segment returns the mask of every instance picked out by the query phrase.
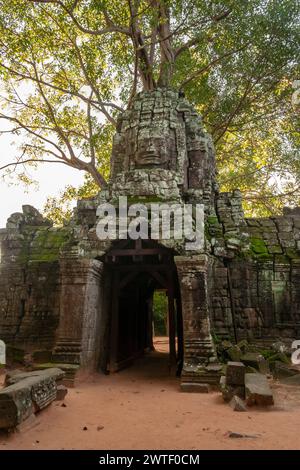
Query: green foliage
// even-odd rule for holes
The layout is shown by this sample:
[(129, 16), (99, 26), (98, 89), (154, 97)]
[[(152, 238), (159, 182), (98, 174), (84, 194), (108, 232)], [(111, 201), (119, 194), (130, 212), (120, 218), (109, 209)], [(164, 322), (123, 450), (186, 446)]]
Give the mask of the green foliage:
[(240, 187), (245, 198), (244, 208), (247, 215), (266, 215), (278, 213), (285, 204), (300, 204), (299, 106), (292, 106), (293, 81), (299, 77), (299, 23), (300, 5), (297, 0), (217, 0), (210, 2), (203, 0), (167, 0), (128, 2), (117, 0), (64, 0), (58, 1), (0, 0), (0, 42), (1, 118), (6, 120), (18, 146), (17, 161), (11, 166), (1, 168), (14, 176), (17, 168), (21, 169), (18, 174), (25, 184), (32, 183), (24, 171), (23, 163), (34, 168), (41, 162), (55, 161), (85, 172), (89, 178), (80, 190), (69, 185), (59, 198), (49, 199), (45, 210), (58, 224), (71, 214), (72, 201), (78, 197), (94, 195), (98, 187), (104, 187), (109, 173), (109, 161), (112, 139), (119, 111), (126, 108), (137, 91), (164, 84), (183, 90), (202, 115), (204, 122), (215, 141), (221, 189), (225, 191)]
[(161, 291), (155, 291), (153, 297), (153, 315), (155, 335), (162, 336), (167, 335), (167, 325), (168, 303), (166, 293)]
[(63, 225), (68, 222), (73, 213), (74, 202), (81, 199), (89, 198), (95, 196), (99, 192), (99, 188), (97, 184), (87, 175), (86, 180), (84, 184), (78, 188), (73, 187), (75, 186), (67, 185), (66, 188), (56, 197), (48, 197), (47, 201), (44, 207), (44, 211), (43, 212), (45, 217), (53, 221), (55, 225), (59, 226)]

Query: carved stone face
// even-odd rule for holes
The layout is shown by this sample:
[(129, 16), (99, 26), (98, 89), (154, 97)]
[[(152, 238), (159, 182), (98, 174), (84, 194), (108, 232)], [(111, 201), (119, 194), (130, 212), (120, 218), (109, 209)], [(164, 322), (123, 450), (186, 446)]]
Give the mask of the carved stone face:
[(184, 188), (201, 190), (209, 186), (214, 175), (214, 152), (209, 149), (209, 140), (200, 118), (194, 109), (184, 98), (173, 91), (165, 89), (138, 94), (129, 109), (120, 116), (117, 133), (115, 137), (112, 155), (112, 178), (119, 173), (137, 170), (157, 170), (161, 169), (171, 171), (176, 177), (177, 184)]
[(159, 137), (153, 138), (149, 137), (146, 137), (138, 139), (138, 146), (136, 156), (136, 162), (138, 166), (143, 165), (149, 166), (156, 165), (160, 165), (162, 161), (161, 154), (161, 148), (165, 145), (165, 141)]
[(169, 168), (172, 166), (172, 161), (176, 162), (176, 149), (175, 132), (169, 129), (155, 128), (149, 129), (140, 129), (137, 138), (137, 146), (134, 160), (136, 167), (148, 167), (159, 166)]

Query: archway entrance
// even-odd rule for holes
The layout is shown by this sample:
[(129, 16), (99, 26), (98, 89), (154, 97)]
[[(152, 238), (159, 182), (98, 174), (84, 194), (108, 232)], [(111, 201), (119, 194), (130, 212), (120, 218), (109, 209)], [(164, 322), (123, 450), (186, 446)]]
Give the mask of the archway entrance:
[(106, 267), (111, 272), (111, 301), (109, 305), (110, 327), (110, 338), (108, 347), (107, 370), (115, 372), (132, 364), (134, 360), (153, 349), (153, 300), (155, 292), (165, 293), (167, 300), (167, 317), (169, 344), (169, 369), (171, 374), (180, 374), (183, 361), (183, 331), (179, 284), (172, 251), (153, 241), (139, 239), (135, 241), (127, 240), (119, 242), (105, 255), (104, 260)]

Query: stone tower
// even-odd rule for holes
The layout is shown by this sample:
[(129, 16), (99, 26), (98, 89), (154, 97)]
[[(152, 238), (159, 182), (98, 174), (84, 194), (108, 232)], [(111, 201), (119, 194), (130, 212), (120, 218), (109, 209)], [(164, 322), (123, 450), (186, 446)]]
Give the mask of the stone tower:
[[(211, 137), (205, 131), (200, 116), (183, 96), (172, 90), (161, 89), (137, 95), (130, 108), (120, 115), (113, 144), (110, 181), (107, 189), (94, 198), (79, 201), (70, 223), (62, 228), (55, 228), (31, 207), (24, 206), (23, 213), (12, 215), (1, 233), (0, 310), (0, 338), (9, 344), (30, 351), (45, 349), (51, 352), (53, 360), (79, 364), (83, 367), (100, 368), (111, 371), (127, 365), (151, 345), (151, 300), (156, 289), (164, 289), (168, 297), (170, 328), (170, 358), (180, 363), (182, 381), (214, 381), (219, 371), (213, 339), (249, 340), (264, 343), (279, 337), (289, 340), (300, 338), (300, 215), (298, 209), (286, 210), (286, 214), (271, 218), (247, 219), (243, 215), (241, 193), (237, 190), (230, 193), (219, 193), (215, 173), (215, 155)], [(97, 235), (97, 208), (102, 204), (110, 204), (115, 208), (119, 227), (118, 199), (125, 196), (129, 204), (142, 203), (147, 209), (153, 204), (170, 204), (182, 208), (184, 204), (203, 205), (205, 210), (205, 243), (195, 250), (186, 250), (187, 240), (185, 236), (175, 240), (172, 236), (153, 240), (101, 240)], [(174, 340), (178, 336), (177, 348)]]

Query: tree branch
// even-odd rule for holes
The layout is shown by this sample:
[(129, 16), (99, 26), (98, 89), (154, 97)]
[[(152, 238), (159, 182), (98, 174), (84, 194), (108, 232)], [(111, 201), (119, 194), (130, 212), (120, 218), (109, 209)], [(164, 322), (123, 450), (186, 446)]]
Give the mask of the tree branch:
[(156, 4), (159, 14), (157, 32), (160, 40), (159, 44), (160, 44), (161, 59), (160, 64), (160, 72), (158, 82), (159, 86), (168, 86), (172, 73), (174, 64), (175, 57), (174, 52), (172, 45), (171, 38), (172, 37), (170, 27), (170, 14), (168, 8), (162, 0), (156, 0)]
[(14, 122), (19, 125), (22, 129), (28, 132), (28, 133), (50, 145), (54, 146), (61, 154), (62, 156), (61, 158), (66, 161), (68, 161), (68, 157), (56, 143), (39, 134), (33, 130), (28, 126), (24, 125), (19, 119), (11, 116), (5, 115), (2, 113), (0, 113), (0, 119), (5, 119), (11, 122)]
[[(196, 36), (190, 39), (176, 49), (175, 54), (174, 53), (176, 59), (181, 53), (190, 48), (198, 43), (201, 38), (201, 34)], [(218, 15), (216, 15), (210, 18), (210, 20), (217, 23), (226, 18), (227, 18), (232, 11), (232, 9), (228, 9)]]
[[(36, 3), (51, 3), (59, 5), (69, 16), (80, 31), (84, 33), (93, 35), (97, 35), (97, 36), (115, 32), (130, 36), (130, 30), (122, 26), (115, 25), (109, 20), (109, 26), (102, 28), (98, 30), (92, 30), (81, 25), (74, 15), (73, 12), (74, 8), (72, 7), (70, 11), (61, 0), (28, 0), (29, 2)], [(103, 10), (104, 16), (107, 23), (107, 15)]]
[(61, 160), (51, 160), (45, 159), (41, 160), (31, 159), (27, 159), (25, 160), (14, 162), (12, 162), (1, 167), (0, 166), (0, 171), (1, 171), (12, 166), (16, 167), (17, 166), (29, 163), (59, 163), (64, 164), (68, 166), (70, 166), (68, 163)]
[[(94, 167), (95, 165), (96, 160), (95, 153), (95, 149), (93, 143), (93, 132), (92, 125), (91, 106), (90, 102), (89, 100), (87, 107), (87, 117), (89, 133), (89, 142), (91, 157), (91, 163)], [(90, 97), (92, 100), (93, 92), (92, 90)]]
[(138, 17), (137, 13), (139, 4), (139, 0), (133, 6), (132, 0), (127, 0), (131, 17), (130, 20), (131, 37), (134, 49), (137, 55), (138, 59), (140, 63), (138, 66), (139, 73), (145, 90), (153, 90), (156, 84), (153, 75), (153, 71), (151, 61), (150, 61), (145, 42), (144, 37), (138, 25)]
[(250, 77), (243, 93), (237, 105), (232, 111), (229, 115), (225, 123), (222, 127), (222, 131), (221, 132), (214, 141), (215, 144), (220, 140), (227, 131), (232, 121), (237, 114), (240, 110), (244, 103), (249, 93), (259, 81), (262, 77), (259, 77), (252, 82), (251, 77)]
[(194, 73), (192, 75), (182, 82), (179, 88), (180, 89), (184, 88), (185, 86), (193, 80), (209, 70), (215, 65), (223, 60), (223, 59), (243, 50), (247, 47), (248, 47), (248, 44), (237, 49), (230, 51), (229, 51), (221, 56), (218, 57), (213, 60), (208, 64)]
[[(19, 71), (13, 69), (0, 62), (0, 66), (14, 75), (24, 79), (25, 80), (29, 80), (36, 83), (39, 83), (45, 86), (61, 92), (81, 99), (88, 104), (89, 98), (78, 92), (68, 90), (62, 87), (57, 86), (52, 83), (46, 82), (42, 79), (37, 80), (36, 77), (32, 77), (31, 75), (27, 75)], [(121, 112), (125, 111), (123, 108), (111, 102), (106, 102), (101, 100), (99, 101), (91, 101), (91, 104), (94, 106), (112, 107)]]
[(91, 79), (90, 78), (79, 49), (77, 45), (76, 41), (74, 41), (74, 45), (76, 53), (78, 58), (79, 64), (86, 80), (91, 89), (95, 94), (97, 98), (99, 107), (100, 107), (101, 111), (105, 116), (111, 124), (113, 124), (116, 128), (116, 122), (114, 118), (107, 112), (105, 108), (102, 104), (102, 102), (99, 91), (95, 86)]

